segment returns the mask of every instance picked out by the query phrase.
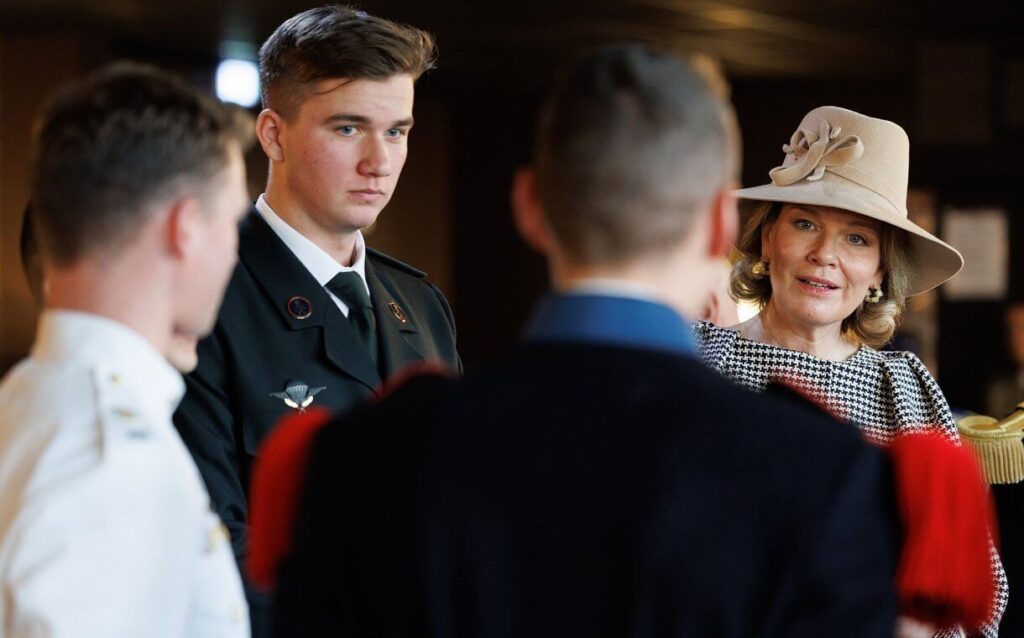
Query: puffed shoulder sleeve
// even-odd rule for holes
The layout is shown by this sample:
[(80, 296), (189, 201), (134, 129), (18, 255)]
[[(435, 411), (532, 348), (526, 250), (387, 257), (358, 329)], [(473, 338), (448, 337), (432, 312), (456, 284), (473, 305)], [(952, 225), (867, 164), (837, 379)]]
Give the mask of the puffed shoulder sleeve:
[(959, 441), (956, 425), (948, 403), (941, 389), (921, 360), (912, 352), (886, 352), (883, 361), (884, 376), (890, 387), (893, 398), (894, 415), (899, 431), (916, 430), (933, 427), (939, 429), (952, 440)]
[[(950, 439), (959, 444), (959, 435), (948, 403), (939, 386), (921, 360), (911, 352), (884, 352), (883, 366), (893, 397), (893, 408), (899, 431), (904, 432), (929, 428), (937, 428)], [(980, 634), (988, 638), (995, 638), (998, 634), (999, 621), (1005, 611), (1009, 591), (1006, 574), (997, 551), (989, 538), (988, 549), (991, 561), (995, 595), (992, 605), (992, 618), (980, 629)], [(962, 635), (958, 629), (938, 633), (936, 638), (944, 638)]]

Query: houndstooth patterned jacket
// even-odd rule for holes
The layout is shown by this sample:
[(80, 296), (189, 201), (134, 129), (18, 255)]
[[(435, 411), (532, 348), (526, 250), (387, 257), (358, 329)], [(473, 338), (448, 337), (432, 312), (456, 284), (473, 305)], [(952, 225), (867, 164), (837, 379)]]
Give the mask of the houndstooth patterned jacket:
[[(757, 392), (764, 391), (770, 382), (781, 381), (796, 384), (832, 414), (856, 424), (868, 439), (885, 446), (898, 434), (936, 428), (952, 440), (959, 443), (959, 437), (951, 411), (941, 390), (922, 362), (913, 353), (878, 351), (863, 345), (850, 359), (839, 362), (821, 359), (806, 353), (742, 338), (738, 332), (706, 322), (696, 322), (694, 329), (701, 357), (713, 369), (742, 386)], [(994, 546), (991, 551), (997, 587), (996, 613), (990, 624), (982, 629), (985, 638), (995, 638), (998, 634), (998, 622), (1005, 610), (1008, 598), (1007, 578)], [(936, 638), (953, 638), (963, 635), (957, 627), (937, 634)]]

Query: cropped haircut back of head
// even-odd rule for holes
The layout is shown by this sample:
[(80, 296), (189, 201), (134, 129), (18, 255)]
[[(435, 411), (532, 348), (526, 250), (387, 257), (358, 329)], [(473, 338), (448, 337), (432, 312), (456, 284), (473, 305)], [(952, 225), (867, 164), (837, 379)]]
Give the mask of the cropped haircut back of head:
[(587, 55), (560, 78), (543, 107), (536, 139), (534, 163), (540, 197), (555, 236), (566, 253), (581, 264), (614, 263), (663, 252), (679, 244), (695, 216), (735, 175), (737, 156), (733, 112), (724, 96), (697, 70), (676, 54), (656, 50), (646, 44), (610, 46)]
[(435, 64), (437, 53), (435, 42), (430, 34), (416, 28), (377, 17), (344, 5), (329, 5), (308, 10), (293, 16), (280, 25), (261, 47), (259, 54), (263, 107), (274, 110), (286, 118), (292, 117), (318, 81), (336, 78), (375, 80), (382, 81), (396, 75), (409, 75), (415, 80)]
[(44, 255), (57, 266), (67, 266), (86, 256), (111, 256), (134, 236), (160, 203), (179, 196), (207, 197), (211, 182), (228, 165), (232, 144), (244, 150), (252, 141), (251, 118), (156, 67), (118, 62), (61, 89), (45, 108), (37, 132), (32, 181), (33, 220)]

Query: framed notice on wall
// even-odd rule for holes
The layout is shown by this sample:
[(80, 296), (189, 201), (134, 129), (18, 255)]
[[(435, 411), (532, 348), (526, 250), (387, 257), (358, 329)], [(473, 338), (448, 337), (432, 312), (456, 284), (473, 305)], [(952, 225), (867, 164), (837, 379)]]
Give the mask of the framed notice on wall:
[(968, 209), (946, 208), (942, 217), (943, 239), (961, 252), (965, 262), (963, 270), (943, 286), (943, 293), (949, 301), (1000, 301), (1006, 297), (1008, 284), (1008, 222), (1005, 210), (997, 208), (984, 208)]

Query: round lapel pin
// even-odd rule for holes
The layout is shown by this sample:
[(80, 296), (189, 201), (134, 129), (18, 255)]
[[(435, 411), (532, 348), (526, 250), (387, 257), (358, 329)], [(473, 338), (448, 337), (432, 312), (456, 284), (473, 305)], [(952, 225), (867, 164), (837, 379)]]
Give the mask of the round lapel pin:
[(293, 296), (287, 302), (286, 307), (289, 314), (296, 319), (303, 320), (311, 316), (312, 312), (312, 306), (310, 302), (307, 298), (300, 296)]
[(403, 324), (407, 323), (407, 318), (403, 310), (398, 306), (396, 302), (391, 301), (387, 304), (389, 308), (396, 318)]

